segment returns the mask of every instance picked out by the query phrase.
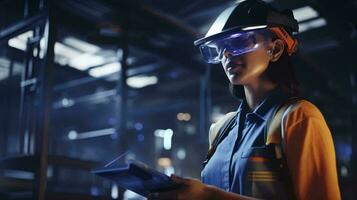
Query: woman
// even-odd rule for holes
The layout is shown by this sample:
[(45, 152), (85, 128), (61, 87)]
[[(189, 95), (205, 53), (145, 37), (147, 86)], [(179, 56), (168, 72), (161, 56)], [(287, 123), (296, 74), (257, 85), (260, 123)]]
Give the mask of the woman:
[(290, 10), (278, 11), (268, 4), (259, 0), (246, 0), (227, 9), (221, 13), (205, 37), (194, 43), (199, 47), (204, 58), (209, 63), (221, 63), (230, 83), (231, 92), (242, 101), (237, 111), (228, 115), (210, 128), (210, 149), (202, 171), (202, 182), (197, 180), (172, 176), (172, 180), (182, 186), (175, 190), (166, 192), (151, 194), (148, 199), (191, 199), (195, 200), (256, 199), (340, 199), (340, 193), (338, 185), (334, 147), (331, 134), (321, 113), (314, 105), (307, 101), (298, 98), (298, 87), (291, 67), (290, 56), (296, 51), (297, 41), (293, 37), (292, 33), (298, 31), (298, 24)]

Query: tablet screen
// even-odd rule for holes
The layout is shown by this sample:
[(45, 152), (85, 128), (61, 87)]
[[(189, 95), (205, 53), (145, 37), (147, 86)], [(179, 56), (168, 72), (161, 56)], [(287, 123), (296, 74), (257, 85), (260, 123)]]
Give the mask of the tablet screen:
[(173, 189), (177, 187), (168, 176), (151, 168), (144, 164), (139, 162), (130, 162), (127, 166), (111, 168), (106, 167), (104, 168), (94, 170), (91, 172), (98, 175), (109, 179), (114, 181), (122, 188), (130, 190), (139, 194), (146, 197), (150, 193), (154, 192), (165, 191)]

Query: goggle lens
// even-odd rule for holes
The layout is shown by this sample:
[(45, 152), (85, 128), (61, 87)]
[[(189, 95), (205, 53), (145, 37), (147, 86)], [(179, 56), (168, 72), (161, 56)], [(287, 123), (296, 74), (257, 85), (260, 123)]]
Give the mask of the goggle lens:
[[(211, 41), (205, 43), (200, 46), (200, 50), (204, 60), (208, 63), (216, 64), (220, 62), (223, 58), (226, 51), (227, 51), (233, 56), (238, 56), (255, 50), (263, 46), (266, 40), (262, 42), (258, 42), (256, 37), (257, 31), (250, 31), (248, 32), (242, 32), (233, 34)], [(261, 32), (263, 31), (258, 31)]]

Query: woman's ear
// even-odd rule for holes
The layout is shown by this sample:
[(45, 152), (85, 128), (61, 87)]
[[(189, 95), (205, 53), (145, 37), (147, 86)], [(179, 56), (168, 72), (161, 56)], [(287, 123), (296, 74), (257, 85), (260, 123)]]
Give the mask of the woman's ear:
[(275, 39), (277, 40), (273, 41), (273, 46), (271, 50), (271, 53), (270, 60), (273, 62), (277, 61), (283, 53), (285, 48), (285, 46), (284, 42), (280, 39)]

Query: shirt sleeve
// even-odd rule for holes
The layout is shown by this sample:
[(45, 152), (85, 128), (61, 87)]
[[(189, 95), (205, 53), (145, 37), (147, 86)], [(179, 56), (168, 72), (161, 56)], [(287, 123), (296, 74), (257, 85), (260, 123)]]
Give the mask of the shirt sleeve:
[(286, 121), (285, 128), (285, 152), (287, 159), (288, 166), (293, 184), (295, 193), (298, 199), (305, 199), (303, 200), (315, 199), (336, 200), (341, 199), (337, 176), (335, 150), (334, 149), (333, 140), (329, 129), (322, 115), (318, 109), (310, 103), (306, 105), (306, 102), (305, 105), (299, 105), (299, 107), (290, 113)]

